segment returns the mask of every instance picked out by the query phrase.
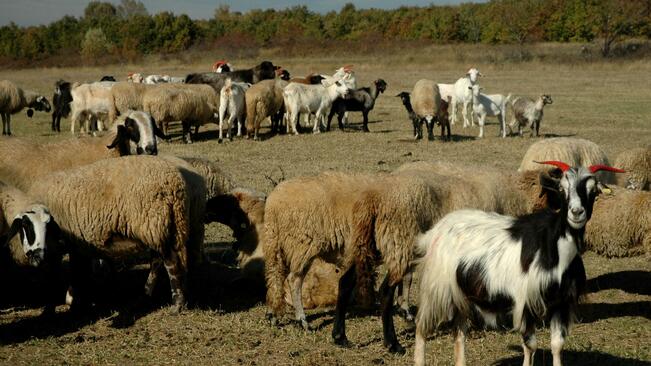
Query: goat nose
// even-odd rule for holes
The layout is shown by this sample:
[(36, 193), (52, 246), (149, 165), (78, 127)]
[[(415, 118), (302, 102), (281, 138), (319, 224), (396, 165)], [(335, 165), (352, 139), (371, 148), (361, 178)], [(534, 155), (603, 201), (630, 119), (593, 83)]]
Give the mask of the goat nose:
[(571, 208), (571, 213), (574, 215), (581, 215), (584, 211), (585, 210), (581, 207)]

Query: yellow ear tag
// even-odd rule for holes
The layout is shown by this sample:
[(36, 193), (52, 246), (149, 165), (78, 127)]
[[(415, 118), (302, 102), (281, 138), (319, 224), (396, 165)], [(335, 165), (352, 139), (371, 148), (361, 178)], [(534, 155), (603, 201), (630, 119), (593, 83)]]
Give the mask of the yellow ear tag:
[(607, 194), (608, 195), (612, 194), (612, 189), (611, 189), (607, 187), (603, 187), (605, 188), (601, 188), (603, 189), (601, 190), (603, 194)]

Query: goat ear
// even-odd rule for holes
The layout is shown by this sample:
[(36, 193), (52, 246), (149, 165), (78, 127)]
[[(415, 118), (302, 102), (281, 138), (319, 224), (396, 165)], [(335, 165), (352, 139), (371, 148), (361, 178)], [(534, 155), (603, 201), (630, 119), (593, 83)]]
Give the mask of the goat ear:
[(13, 221), (8, 233), (6, 237), (6, 241), (4, 243), (0, 243), (5, 246), (8, 246), (11, 240), (19, 231), (22, 226), (22, 217), (18, 217), (13, 220)]

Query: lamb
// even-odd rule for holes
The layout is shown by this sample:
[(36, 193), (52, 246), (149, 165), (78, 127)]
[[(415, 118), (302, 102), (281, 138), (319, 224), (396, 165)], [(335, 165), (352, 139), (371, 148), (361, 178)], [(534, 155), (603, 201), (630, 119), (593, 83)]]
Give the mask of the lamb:
[(626, 170), (626, 174), (618, 175), (617, 184), (620, 186), (635, 190), (651, 190), (651, 144), (647, 148), (638, 148), (627, 150), (621, 153), (616, 157), (614, 165), (616, 167)]
[[(104, 159), (91, 164), (64, 171), (54, 173), (34, 182), (28, 190), (28, 194), (44, 202), (55, 216), (65, 239), (69, 243), (75, 306), (83, 302), (85, 274), (81, 272), (86, 257), (106, 257), (118, 260), (131, 257), (136, 253), (148, 250), (161, 257), (170, 280), (174, 312), (179, 310), (185, 305), (185, 278), (189, 264), (188, 241), (191, 232), (189, 190), (181, 173), (174, 164), (156, 157), (130, 156), (117, 159)], [(145, 287), (149, 296), (153, 288), (150, 284), (151, 278), (156, 277), (151, 274)], [(154, 273), (159, 269), (153, 264), (150, 272)]]
[(535, 136), (539, 137), (539, 129), (543, 116), (543, 109), (545, 105), (554, 103), (550, 95), (542, 94), (535, 101), (525, 97), (516, 97), (511, 104), (513, 111), (513, 118), (509, 125), (512, 131), (517, 126), (519, 135), (523, 137), (523, 127), (528, 126), (531, 130), (531, 136), (533, 136), (535, 131)]
[(424, 119), (428, 132), (428, 140), (434, 140), (433, 127), (435, 122), (440, 123), (442, 120), (441, 97), (436, 83), (430, 80), (422, 79), (417, 81), (411, 93), (411, 100), (413, 104), (413, 109), (419, 120), (417, 139), (422, 138), (422, 124)]
[(215, 121), (218, 112), (219, 100), (219, 94), (212, 88), (209, 85), (171, 84), (169, 85), (161, 85), (156, 88), (147, 91), (143, 96), (143, 109), (153, 117), (165, 134), (167, 130), (167, 123), (173, 121), (182, 121), (183, 131), (183, 140), (187, 143), (192, 143), (192, 136), (189, 129), (192, 125), (196, 126), (195, 135), (200, 125)]
[(286, 86), (283, 92), (283, 96), (286, 110), (289, 115), (289, 121), (287, 125), (287, 133), (291, 132), (289, 124), (291, 122), (294, 134), (298, 134), (297, 128), (298, 114), (304, 112), (311, 113), (315, 113), (316, 117), (313, 130), (313, 133), (320, 133), (319, 127), (324, 120), (331, 107), (333, 102), (338, 98), (347, 98), (350, 89), (343, 81), (337, 81), (330, 86), (316, 85), (308, 85), (293, 83)]
[(595, 201), (592, 218), (586, 226), (585, 241), (585, 249), (610, 257), (651, 256), (651, 192), (645, 191), (634, 191), (617, 187), (610, 187), (611, 193), (600, 195)]
[(246, 112), (245, 93), (252, 84), (244, 83), (233, 83), (231, 79), (227, 79), (224, 86), (221, 90), (220, 94), (219, 115), (219, 138), (218, 142), (222, 143), (224, 121), (228, 112), (227, 129), (227, 138), (232, 141), (231, 130), (234, 121), (237, 119), (238, 124), (237, 131), (237, 136), (241, 136), (241, 130), (246, 117)]
[(98, 139), (86, 138), (77, 138), (59, 142), (42, 144), (27, 140), (15, 139), (3, 141), (0, 145), (0, 178), (20, 189), (25, 189), (34, 181), (43, 176), (54, 172), (88, 164), (103, 159), (133, 154), (157, 154), (157, 147), (156, 136), (162, 136), (149, 116), (143, 112), (133, 112), (124, 116), (124, 122), (117, 123), (114, 127), (115, 132)]
[(551, 346), (554, 366), (561, 366), (561, 350), (586, 280), (585, 270), (580, 255), (586, 223), (590, 220), (595, 199), (599, 192), (598, 182), (594, 172), (601, 170), (621, 171), (604, 165), (573, 168), (562, 162), (547, 161), (541, 163), (557, 165), (562, 173), (559, 181), (551, 179), (544, 184), (551, 190), (558, 192), (559, 207), (557, 212), (551, 209), (517, 217), (506, 216), (475, 210), (461, 210), (448, 214), (421, 238), (418, 245), (420, 252), (426, 253), (423, 261), (420, 289), (420, 303), (416, 325), (415, 365), (425, 365), (425, 338), (436, 326), (452, 320), (455, 331), (455, 365), (465, 365), (464, 342), (468, 322), (475, 308), (488, 324), (495, 325), (497, 314), (513, 311), (513, 327), (521, 332), (525, 365), (532, 365), (536, 346), (535, 328), (536, 320), (550, 318)]
[[(454, 98), (455, 96), (455, 84), (448, 84), (438, 83), (437, 86), (439, 87), (439, 91), (441, 95), (441, 99), (448, 102), (449, 105)], [(450, 114), (448, 117), (450, 124), (454, 125), (456, 121), (455, 120), (454, 118), (450, 118)]]
[[(562, 137), (558, 138), (550, 138), (539, 141), (531, 145), (523, 157), (518, 171), (535, 170), (540, 169), (540, 166), (533, 161), (553, 160), (564, 161), (573, 166), (585, 166), (602, 164), (609, 165), (609, 161), (605, 152), (602, 148), (593, 142), (588, 140), (577, 138)], [(605, 184), (613, 184), (617, 181), (612, 173), (607, 171), (597, 173), (598, 180)]]
[(219, 60), (212, 64), (211, 71), (217, 73), (224, 73), (234, 71), (234, 70), (231, 64), (227, 61), (223, 60)]
[[(469, 113), (470, 102), (472, 104), (472, 95), (468, 88), (477, 84), (478, 77), (483, 77), (483, 74), (479, 72), (479, 70), (473, 67), (469, 69), (464, 77), (458, 79), (454, 84), (454, 92), (451, 99), (452, 111), (451, 121), (456, 121), (457, 117), (457, 108), (459, 103), (463, 104), (462, 114), (464, 122), (463, 127), (465, 128), (470, 125), (474, 126), (474, 122), (472, 112)], [(470, 122), (468, 119), (468, 115), (470, 115)]]
[(11, 135), (11, 115), (19, 112), (25, 108), (28, 108), (27, 112), (27, 116), (31, 118), (33, 114), (33, 110), (49, 112), (51, 108), (50, 104), (45, 97), (35, 92), (18, 88), (13, 82), (6, 80), (0, 80), (0, 116), (2, 120), (3, 128), (2, 135)]
[[(283, 89), (289, 84), (286, 81), (278, 79), (279, 80), (265, 80), (251, 86), (246, 92), (245, 103), (246, 101), (246, 110), (247, 136), (253, 135), (254, 140), (258, 140), (258, 134), (261, 122), (268, 117), (274, 118), (284, 107)], [(272, 130), (274, 128), (272, 119)], [(298, 86), (303, 84), (294, 84)]]
[(55, 83), (55, 91), (53, 97), (52, 126), (52, 131), (56, 132), (60, 132), (60, 121), (62, 117), (67, 118), (70, 113), (70, 103), (72, 102), (71, 87), (71, 83), (60, 80)]
[[(360, 284), (359, 289), (368, 289), (376, 262), (375, 253), (379, 253), (387, 268), (388, 273), (381, 288), (384, 343), (391, 352), (403, 352), (395, 334), (392, 317), (393, 295), (398, 284), (409, 271), (411, 255), (416, 237), (430, 223), (431, 206), (435, 200), (425, 182), (417, 177), (397, 175), (349, 175), (338, 173), (324, 173), (317, 176), (298, 178), (283, 182), (276, 187), (267, 200), (265, 211), (265, 229), (263, 245), (268, 293), (267, 302), (275, 318), (283, 314), (283, 284), (286, 278), (290, 281), (296, 318), (304, 327), (308, 327), (301, 301), (303, 279), (313, 260), (319, 258), (338, 265), (343, 274), (340, 281), (334, 327), (332, 333), (334, 342), (341, 345), (347, 343), (345, 332), (345, 316), (347, 304), (356, 282)], [(306, 194), (305, 187), (313, 187)], [(297, 227), (294, 222), (304, 223)]]
[(501, 94), (494, 94), (488, 95), (479, 93), (483, 88), (480, 87), (476, 84), (469, 87), (472, 93), (472, 109), (475, 117), (477, 117), (478, 123), (480, 129), (479, 138), (484, 137), (484, 127), (486, 116), (493, 116), (497, 117), (500, 124), (500, 134), (502, 138), (506, 138), (506, 127), (505, 123), (506, 117), (506, 107), (511, 97), (511, 93), (505, 97)]
[(185, 84), (210, 84), (218, 93), (221, 89), (228, 77), (235, 82), (245, 82), (253, 84), (257, 83), (263, 80), (276, 78), (275, 72), (278, 67), (273, 65), (273, 63), (269, 61), (263, 61), (258, 65), (250, 69), (238, 70), (229, 72), (215, 73), (214, 72), (190, 74), (186, 76)]
[[(12, 260), (19, 266), (28, 266), (42, 268), (45, 280), (49, 282), (47, 289), (47, 303), (43, 311), (42, 315), (46, 316), (53, 315), (58, 301), (56, 282), (59, 278), (62, 258), (62, 247), (59, 242), (60, 236), (60, 230), (57, 223), (46, 206), (32, 199), (18, 189), (0, 181), (0, 235), (3, 241), (0, 246), (7, 246)], [(18, 233), (20, 238), (13, 239)]]
[[(91, 131), (93, 125), (97, 122), (97, 130), (103, 130), (103, 126), (98, 123), (102, 120), (108, 118), (110, 106), (110, 91), (115, 82), (96, 82), (88, 84), (73, 84), (71, 91), (72, 98), (71, 107), (72, 114), (71, 119), (71, 133), (75, 135), (75, 127), (78, 123), (82, 130), (82, 121), (86, 122), (86, 128), (87, 132)], [(88, 123), (92, 123), (89, 128)]]
[(336, 112), (338, 119), (339, 128), (343, 131), (343, 125), (342, 121), (344, 113), (348, 111), (361, 111), (363, 116), (363, 132), (369, 132), (368, 125), (368, 113), (373, 109), (377, 97), (385, 91), (387, 86), (386, 82), (382, 79), (376, 79), (370, 87), (351, 90), (348, 98), (344, 99), (338, 99), (334, 101), (328, 117), (328, 121), (326, 130), (329, 131), (332, 118)]

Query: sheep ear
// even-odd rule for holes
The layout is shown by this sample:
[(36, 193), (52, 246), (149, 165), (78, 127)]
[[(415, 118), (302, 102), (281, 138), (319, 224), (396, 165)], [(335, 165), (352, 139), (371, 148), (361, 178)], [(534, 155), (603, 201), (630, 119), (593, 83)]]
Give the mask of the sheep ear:
[(110, 145), (107, 146), (108, 149), (113, 149), (119, 146), (121, 142), (127, 139), (129, 134), (126, 127), (122, 125), (118, 125), (117, 128), (116, 136)]
[(159, 128), (155, 121), (153, 117), (151, 117), (151, 121), (153, 124), (153, 131), (155, 136), (160, 138), (164, 140), (170, 140), (171, 138), (171, 136), (165, 135), (163, 131)]
[(29, 118), (33, 118), (32, 117), (34, 113), (33, 109), (29, 108), (26, 113)]
[(4, 246), (8, 246), (13, 237), (17, 234), (22, 226), (22, 217), (18, 217), (13, 220), (13, 221), (5, 240), (2, 244)]

